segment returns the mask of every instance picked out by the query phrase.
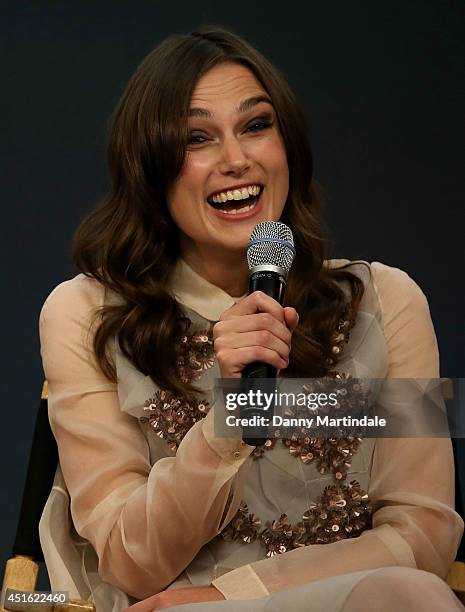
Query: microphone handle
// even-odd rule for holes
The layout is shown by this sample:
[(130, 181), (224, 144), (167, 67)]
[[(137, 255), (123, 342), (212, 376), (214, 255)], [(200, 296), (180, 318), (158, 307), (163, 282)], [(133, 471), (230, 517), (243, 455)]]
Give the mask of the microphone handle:
[[(273, 298), (282, 305), (284, 300), (285, 279), (283, 275), (273, 270), (260, 270), (251, 274), (249, 284), (249, 294), (255, 291), (259, 290)], [(256, 381), (252, 386), (252, 388), (260, 388), (260, 384), (259, 379), (275, 379), (277, 374), (276, 368), (269, 364), (260, 362), (254, 362), (249, 364), (242, 370), (242, 379), (253, 379)], [(261, 428), (254, 427), (252, 437), (246, 428), (243, 432), (243, 441), (251, 445), (258, 446), (264, 444), (267, 438), (266, 435), (267, 427)], [(255, 415), (271, 417), (273, 413), (272, 407), (266, 412), (259, 408), (241, 407), (241, 418), (249, 418)], [(273, 389), (265, 389), (268, 392)], [(251, 388), (250, 383), (247, 388)]]

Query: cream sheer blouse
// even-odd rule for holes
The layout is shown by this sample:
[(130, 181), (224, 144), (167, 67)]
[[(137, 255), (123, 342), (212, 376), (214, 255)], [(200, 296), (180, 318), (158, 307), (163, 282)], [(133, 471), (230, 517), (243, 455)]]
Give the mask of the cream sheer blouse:
[[(79, 275), (54, 289), (44, 304), (40, 318), (41, 347), (44, 369), (49, 385), (49, 417), (58, 444), (60, 460), (52, 490), (42, 516), (40, 534), (52, 589), (70, 591), (70, 596), (93, 597), (99, 612), (116, 611), (167, 588), (213, 583), (228, 599), (252, 599), (325, 578), (390, 566), (420, 568), (444, 578), (454, 558), (465, 525), (454, 509), (454, 465), (450, 440), (442, 438), (364, 439), (348, 470), (347, 482), (355, 478), (368, 494), (372, 505), (372, 527), (355, 538), (298, 548), (268, 558), (260, 542), (225, 541), (220, 535), (235, 515), (243, 499), (264, 524), (285, 513), (294, 523), (332, 480), (331, 474), (320, 474), (312, 462), (306, 465), (278, 445), (258, 460), (252, 454), (255, 449), (236, 439), (215, 437), (213, 427), (214, 406), (187, 431), (176, 452), (144, 422), (144, 403), (160, 389), (123, 357), (115, 343), (112, 349), (119, 383), (110, 383), (99, 370), (93, 354), (91, 321), (96, 309), (115, 296), (107, 295), (98, 281)], [(428, 378), (438, 377), (438, 350), (425, 296), (408, 274), (377, 262), (367, 266), (355, 262), (352, 270), (361, 276), (367, 288), (352, 332), (336, 369), (359, 377)], [(170, 288), (196, 330), (204, 330), (235, 302), (233, 298), (195, 273), (186, 263), (179, 259)], [(211, 403), (213, 382), (220, 372), (215, 360), (196, 382)], [(348, 262), (334, 259), (327, 265), (338, 266)]]

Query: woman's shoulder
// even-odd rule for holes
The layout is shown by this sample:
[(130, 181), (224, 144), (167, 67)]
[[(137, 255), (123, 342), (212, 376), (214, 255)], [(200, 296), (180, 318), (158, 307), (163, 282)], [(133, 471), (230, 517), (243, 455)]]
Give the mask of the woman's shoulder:
[(414, 279), (405, 271), (399, 268), (387, 265), (377, 261), (375, 261), (370, 264), (375, 290), (385, 306), (388, 302), (399, 309), (415, 304), (419, 306), (427, 306), (427, 300), (425, 295), (420, 287)]
[(364, 280), (366, 287), (370, 284), (379, 301), (385, 323), (403, 312), (422, 314), (429, 314), (429, 308), (427, 299), (422, 289), (412, 277), (404, 270), (378, 261), (369, 262), (364, 260), (333, 259), (326, 262), (329, 267), (335, 269), (342, 268), (352, 271)]
[(363, 260), (335, 259), (330, 259), (325, 263), (329, 268), (336, 269), (344, 268), (352, 270), (357, 274), (357, 270), (363, 269), (367, 271), (377, 291), (386, 294), (394, 295), (401, 291), (404, 296), (424, 294), (416, 282), (405, 270), (377, 261), (370, 262)]
[(45, 315), (56, 314), (69, 318), (78, 315), (81, 317), (88, 315), (103, 305), (105, 298), (105, 289), (103, 285), (95, 279), (82, 274), (79, 274), (74, 277), (58, 284), (49, 294), (42, 307), (40, 318), (43, 319)]

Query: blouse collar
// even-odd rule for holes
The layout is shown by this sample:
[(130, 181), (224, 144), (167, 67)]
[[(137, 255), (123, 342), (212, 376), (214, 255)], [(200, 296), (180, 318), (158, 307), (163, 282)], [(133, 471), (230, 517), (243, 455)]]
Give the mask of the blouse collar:
[(179, 303), (189, 308), (201, 316), (210, 321), (218, 321), (222, 313), (244, 298), (247, 294), (234, 298), (222, 289), (213, 284), (198, 274), (180, 257), (176, 264), (170, 280), (170, 291)]
[[(180, 256), (175, 265), (169, 284), (169, 290), (179, 303), (189, 308), (204, 318), (210, 321), (218, 321), (223, 312), (247, 296), (247, 293), (239, 297), (233, 297), (195, 272)], [(324, 262), (325, 266), (333, 268), (348, 264), (350, 261), (346, 259), (331, 259)]]

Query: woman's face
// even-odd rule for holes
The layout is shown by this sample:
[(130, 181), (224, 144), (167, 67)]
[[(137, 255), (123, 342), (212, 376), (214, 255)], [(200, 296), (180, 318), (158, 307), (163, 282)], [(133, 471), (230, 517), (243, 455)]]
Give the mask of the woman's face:
[[(268, 95), (250, 70), (239, 64), (228, 63), (214, 67), (199, 80), (192, 96), (188, 120), (189, 134), (184, 167), (168, 195), (169, 210), (180, 232), (181, 253), (185, 260), (208, 257), (228, 251), (244, 251), (254, 227), (259, 222), (280, 219), (287, 198), (289, 186), (289, 174), (285, 148), (277, 123), (277, 117)], [(236, 199), (251, 196), (245, 201)], [(258, 200), (254, 196), (260, 188)]]

